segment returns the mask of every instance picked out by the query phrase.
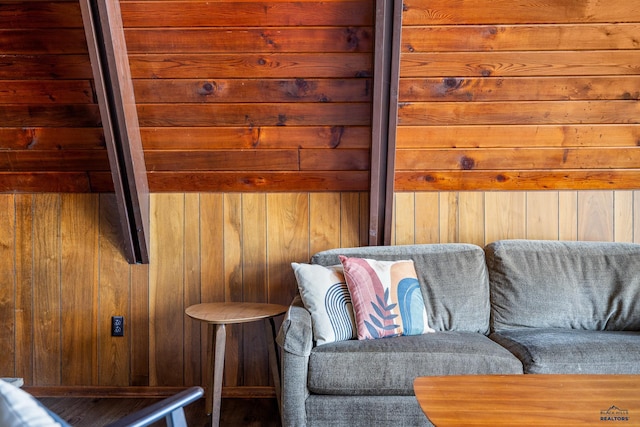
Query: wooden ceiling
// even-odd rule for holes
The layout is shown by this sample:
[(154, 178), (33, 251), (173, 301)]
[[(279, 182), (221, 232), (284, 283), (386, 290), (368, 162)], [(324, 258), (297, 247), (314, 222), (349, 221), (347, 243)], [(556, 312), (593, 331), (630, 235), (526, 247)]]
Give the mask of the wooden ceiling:
[[(370, 161), (373, 42), (373, 3), (367, 0), (316, 2), (207, 2), (195, 0), (176, 2), (120, 1), (150, 191), (269, 191), (368, 190)], [(4, 90), (0, 91), (0, 147), (1, 191), (103, 192), (113, 190), (96, 89), (78, 0), (3, 2), (0, 6), (0, 78)]]

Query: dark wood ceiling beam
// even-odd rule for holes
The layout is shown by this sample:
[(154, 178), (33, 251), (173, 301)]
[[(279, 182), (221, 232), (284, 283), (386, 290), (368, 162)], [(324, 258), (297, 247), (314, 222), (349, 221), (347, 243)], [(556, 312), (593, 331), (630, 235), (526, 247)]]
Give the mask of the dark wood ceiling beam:
[(376, 0), (374, 74), (372, 112), (372, 134), (370, 192), (369, 245), (389, 245), (391, 241), (391, 230), (394, 184), (395, 155), (399, 77), (400, 42), (402, 19), (402, 0)]
[(138, 119), (119, 4), (119, 0), (80, 0), (82, 15), (102, 122), (123, 234), (125, 256), (130, 263), (149, 263), (149, 195), (145, 164), (139, 129)]

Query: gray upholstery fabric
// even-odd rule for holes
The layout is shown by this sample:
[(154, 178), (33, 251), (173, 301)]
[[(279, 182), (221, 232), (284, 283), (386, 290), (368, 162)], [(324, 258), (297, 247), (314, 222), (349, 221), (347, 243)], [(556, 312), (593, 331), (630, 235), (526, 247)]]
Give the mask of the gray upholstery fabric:
[(308, 368), (308, 357), (295, 355), (283, 350), (281, 360), (283, 368), (281, 374), (281, 388), (280, 413), (283, 426), (305, 426), (307, 422), (305, 408), (305, 402), (310, 394), (306, 383)]
[(417, 376), (426, 376), (460, 374), (521, 374), (523, 371), (521, 362), (509, 352), (482, 334), (459, 332), (438, 332), (421, 335), (396, 337), (362, 341), (354, 340), (331, 343), (314, 348), (310, 356), (308, 385), (311, 393), (345, 395), (414, 395), (413, 382)]
[(315, 427), (419, 427), (432, 425), (422, 411), (415, 396), (338, 396), (312, 395), (307, 399), (306, 408), (308, 419), (307, 426)]
[(469, 244), (431, 244), (429, 245), (407, 245), (333, 249), (315, 254), (310, 262), (323, 265), (332, 265), (339, 264), (338, 255), (385, 260), (413, 259), (427, 310), (429, 326), (438, 331), (462, 331), (489, 334), (489, 285), (483, 249), (478, 246)]
[(594, 330), (640, 330), (640, 245), (621, 243), (505, 240), (492, 243), (486, 247), (486, 258), (489, 271), (492, 313), (492, 330), (499, 331), (506, 329), (523, 327), (534, 328), (560, 328)]
[(498, 343), (508, 349), (522, 361), (526, 374), (640, 374), (640, 332), (618, 331), (595, 331), (560, 329), (521, 329), (519, 330), (504, 330), (499, 333), (494, 333), (490, 337)]
[(305, 309), (300, 296), (298, 294), (292, 302), (284, 319), (275, 341), (286, 351), (299, 356), (309, 356), (313, 345), (313, 336), (311, 318), (310, 312)]

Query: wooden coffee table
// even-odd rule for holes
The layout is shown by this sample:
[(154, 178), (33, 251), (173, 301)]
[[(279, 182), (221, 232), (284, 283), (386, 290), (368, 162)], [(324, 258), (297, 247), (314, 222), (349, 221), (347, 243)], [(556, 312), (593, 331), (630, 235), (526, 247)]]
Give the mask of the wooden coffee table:
[(414, 382), (414, 389), (417, 400), (430, 421), (438, 427), (449, 426), (570, 426), (578, 425), (619, 426), (640, 426), (640, 375), (557, 375), (527, 374), (523, 375), (478, 375), (419, 377)]

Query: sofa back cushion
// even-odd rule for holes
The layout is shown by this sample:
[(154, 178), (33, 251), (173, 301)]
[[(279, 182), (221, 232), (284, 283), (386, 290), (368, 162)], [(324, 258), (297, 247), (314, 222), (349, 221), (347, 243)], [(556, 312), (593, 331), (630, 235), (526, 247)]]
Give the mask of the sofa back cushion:
[(640, 245), (627, 243), (559, 241), (504, 240), (488, 244), (485, 249), (490, 279), (491, 309), (491, 328), (495, 331), (517, 328), (566, 328), (588, 330), (640, 330)]
[(426, 308), (429, 326), (436, 331), (454, 331), (477, 332), (485, 334), (489, 333), (489, 299), (488, 276), (482, 248), (476, 245), (451, 243), (452, 244), (438, 244), (383, 246), (332, 249), (315, 254), (311, 259), (312, 263), (328, 266), (340, 263), (339, 256), (365, 258), (390, 261), (409, 259), (413, 259)]

